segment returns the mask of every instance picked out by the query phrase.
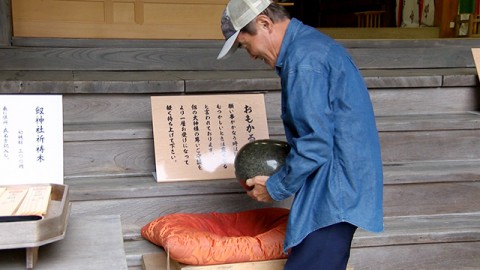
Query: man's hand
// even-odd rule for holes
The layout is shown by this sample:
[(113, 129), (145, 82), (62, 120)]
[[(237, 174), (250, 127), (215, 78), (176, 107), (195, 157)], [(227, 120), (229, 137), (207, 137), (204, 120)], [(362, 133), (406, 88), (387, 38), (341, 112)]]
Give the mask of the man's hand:
[(268, 192), (266, 188), (266, 181), (267, 181), (269, 177), (267, 176), (256, 176), (252, 178), (246, 180), (246, 185), (251, 186), (254, 188), (246, 193), (252, 198), (260, 202), (269, 202), (273, 201), (273, 200)]

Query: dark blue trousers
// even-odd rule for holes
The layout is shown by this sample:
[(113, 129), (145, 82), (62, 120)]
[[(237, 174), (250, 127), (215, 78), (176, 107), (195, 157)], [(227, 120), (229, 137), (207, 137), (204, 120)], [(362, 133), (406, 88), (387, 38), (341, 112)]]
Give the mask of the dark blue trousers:
[(345, 222), (341, 222), (315, 231), (310, 234), (298, 245), (292, 248), (286, 263), (284, 270), (337, 270), (346, 269), (347, 264), (350, 254), (350, 250), (352, 239), (357, 227)]

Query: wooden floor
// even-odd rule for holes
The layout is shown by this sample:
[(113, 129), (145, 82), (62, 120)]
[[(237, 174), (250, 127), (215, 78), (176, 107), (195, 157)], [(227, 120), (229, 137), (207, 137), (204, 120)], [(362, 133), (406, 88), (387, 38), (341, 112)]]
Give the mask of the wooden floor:
[(336, 39), (434, 39), (439, 38), (440, 31), (438, 27), (429, 27), (409, 28), (387, 27), (383, 27), (381, 28), (317, 28), (322, 32)]
[[(233, 93), (264, 93), (271, 138), (285, 138), (280, 116), (280, 81), (273, 71), (266, 68), (262, 63), (253, 61), (241, 50), (228, 61), (215, 61), (221, 42), (137, 41), (123, 43), (119, 41), (63, 40), (61, 45), (52, 46), (52, 40), (32, 40), (18, 39), (16, 47), (0, 48), (0, 94), (62, 94), (64, 102), (64, 160), (65, 182), (71, 187), (72, 217), (116, 215), (120, 217), (126, 258), (130, 270), (141, 269), (143, 255), (164, 251), (141, 238), (140, 227), (160, 215), (177, 212), (237, 211), (266, 206), (251, 200), (234, 179), (172, 183), (156, 183), (153, 178), (154, 162), (150, 101), (151, 95), (175, 95)], [(377, 40), (341, 39), (341, 43), (349, 50), (364, 76), (373, 103), (381, 142), (384, 167), (384, 196), (385, 232), (378, 235), (360, 231), (355, 236), (350, 264), (356, 269), (476, 269), (480, 264), (480, 200), (480, 84), (471, 53), (471, 48), (479, 45), (478, 39), (415, 39)], [(288, 208), (290, 200), (277, 204)]]

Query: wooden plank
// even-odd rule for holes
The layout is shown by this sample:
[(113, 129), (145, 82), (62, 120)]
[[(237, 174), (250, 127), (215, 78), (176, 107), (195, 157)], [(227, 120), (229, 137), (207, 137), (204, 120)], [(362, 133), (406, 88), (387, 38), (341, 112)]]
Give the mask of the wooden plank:
[(72, 203), (72, 216), (99, 215), (121, 215), (123, 234), (128, 235), (138, 234), (141, 228), (149, 222), (163, 215), (179, 212), (201, 213), (214, 212), (237, 212), (252, 209), (267, 207), (281, 207), (288, 208), (292, 200), (288, 200), (266, 204), (252, 200), (244, 191), (240, 193), (222, 194), (196, 195), (188, 196), (172, 196), (145, 198), (141, 198), (110, 200), (84, 201), (77, 201)]
[[(149, 174), (154, 171), (154, 156), (152, 148), (153, 140), (151, 122), (111, 123), (106, 123), (99, 121), (98, 123), (84, 124), (71, 124), (65, 125), (64, 135), (65, 173), (66, 177), (84, 177), (89, 176), (128, 175)], [(478, 158), (480, 153), (477, 147), (480, 129), (480, 115), (473, 113), (456, 113), (452, 114), (385, 116), (377, 116), (377, 125), (382, 145), (382, 151), (383, 159), (386, 164), (412, 161), (433, 160), (449, 160), (460, 159), (465, 160)], [(280, 137), (284, 139), (284, 132), (282, 122), (278, 119), (269, 118), (269, 132), (272, 137)], [(93, 111), (99, 117), (101, 111), (98, 105), (94, 105), (97, 111), (85, 109), (89, 112)], [(112, 108), (119, 110), (118, 104), (111, 99)], [(95, 100), (101, 104), (103, 100)], [(68, 110), (70, 114), (76, 110)]]
[(146, 254), (142, 256), (142, 269), (145, 270), (168, 270), (167, 263), (167, 259), (165, 253), (153, 253), (151, 254)]
[(433, 269), (437, 270), (458, 269), (476, 269), (480, 263), (478, 252), (480, 246), (480, 242), (466, 242), (462, 243), (452, 243), (412, 245), (399, 245), (387, 247), (377, 247), (356, 249), (352, 249), (351, 256), (349, 262), (355, 269), (376, 269), (381, 270), (404, 269)]
[(66, 94), (75, 92), (75, 88), (73, 79), (73, 75), (71, 71), (54, 71), (56, 72), (48, 71), (0, 71), (0, 93), (8, 93), (15, 94), (19, 93), (26, 94), (43, 94), (47, 93), (54, 94)]
[[(40, 246), (38, 254), (38, 260), (35, 266), (35, 270), (58, 270), (62, 269), (83, 270), (97, 270), (110, 269), (127, 270), (127, 267), (121, 231), (121, 225), (119, 217), (111, 215), (97, 216), (85, 215), (81, 217), (70, 217), (65, 239), (48, 245)], [(18, 269), (25, 269), (25, 256), (22, 261), (23, 265), (18, 263), (18, 250), (2, 250), (0, 258), (2, 268), (15, 270)]]
[[(446, 248), (449, 253), (462, 257), (454, 263), (464, 266), (470, 266), (480, 259), (473, 254), (478, 253), (477, 246), (480, 242), (480, 215), (477, 211), (472, 213), (448, 214), (443, 215), (388, 217), (384, 218), (385, 231), (381, 233), (371, 233), (358, 229), (352, 243), (352, 253), (349, 263), (352, 267), (360, 269), (404, 269), (400, 259), (407, 260), (402, 253), (410, 249), (420, 247), (414, 251), (420, 253), (430, 260), (436, 260), (443, 264), (447, 261), (437, 259)], [(164, 253), (162, 249), (153, 245), (145, 240), (139, 238), (134, 241), (125, 241), (127, 257), (132, 257), (131, 265), (140, 264), (141, 254), (153, 254)], [(426, 265), (418, 264), (424, 260), (418, 259), (411, 263), (422, 269), (432, 269)], [(435, 265), (435, 269), (446, 269), (434, 262), (430, 262)], [(476, 246), (464, 249), (466, 243), (471, 243)], [(412, 253), (408, 261), (415, 257)], [(389, 264), (389, 260), (394, 261), (393, 265)], [(467, 251), (466, 256), (460, 255)], [(136, 263), (132, 258), (138, 259)], [(454, 266), (447, 269), (458, 268)], [(407, 247), (405, 251), (402, 247)], [(397, 251), (402, 252), (397, 255)], [(410, 269), (418, 269), (416, 267)]]
[[(204, 181), (157, 183), (152, 175), (139, 175), (128, 177), (117, 175), (119, 176), (87, 177), (68, 177), (64, 182), (70, 186), (71, 201), (100, 200), (131, 198), (138, 198), (199, 195), (237, 193), (243, 193), (244, 191), (240, 186), (235, 179), (231, 179)], [(435, 183), (456, 183), (474, 182), (480, 180), (480, 162), (475, 160), (470, 161), (446, 161), (387, 164), (384, 167), (384, 185), (420, 184)]]
[(98, 123), (76, 124), (64, 125), (64, 142), (94, 141), (107, 140), (122, 140), (145, 139), (153, 139), (152, 122), (132, 122), (122, 123), (114, 122), (112, 123)]
[[(88, 94), (150, 94), (213, 93), (275, 91), (280, 91), (280, 78), (272, 71), (265, 71), (260, 71), (161, 71), (113, 72), (55, 71), (0, 71), (0, 93), (11, 94), (21, 93), (26, 94), (71, 94), (75, 93)], [(434, 69), (378, 70), (362, 70), (368, 89), (373, 90), (379, 89), (383, 90), (392, 89), (430, 87), (430, 88), (449, 87), (476, 87), (480, 85), (473, 68), (457, 69)]]
[(476, 211), (474, 212), (456, 213), (433, 215), (392, 216), (384, 218), (385, 231), (381, 233), (373, 233), (362, 230), (357, 230), (352, 243), (352, 247), (357, 248), (380, 246), (400, 245), (411, 244), (421, 244), (480, 241), (480, 213)]
[(0, 63), (0, 70), (112, 70), (261, 70), (269, 69), (262, 61), (252, 61), (245, 51), (242, 50), (235, 54), (227, 61), (220, 61), (216, 59), (221, 47), (216, 49), (206, 48), (120, 48), (13, 48), (15, 49), (6, 48), (0, 50), (0, 57), (2, 60)]
[[(117, 140), (109, 140), (105, 137), (105, 140), (97, 141), (65, 142), (64, 147), (65, 161), (65, 177), (85, 177), (117, 175), (132, 176), (155, 172), (153, 146), (153, 139)], [(468, 160), (477, 159), (480, 155), (480, 149), (476, 146), (480, 145), (480, 128), (470, 130), (436, 131), (386, 132), (380, 132), (380, 142), (382, 146), (382, 158), (385, 163), (396, 163), (425, 161)]]
[(480, 155), (480, 129), (474, 130), (438, 131), (391, 132), (384, 132), (380, 134), (380, 141), (382, 148), (382, 160), (386, 163), (394, 163), (411, 161), (460, 160), (478, 159)]
[(390, 88), (433, 87), (441, 87), (442, 85), (443, 74), (439, 70), (435, 75), (433, 69), (411, 69), (401, 70), (394, 69), (396, 70), (362, 70), (361, 72), (369, 89), (380, 88)]
[(435, 27), (403, 28), (405, 27), (390, 27), (368, 28), (360, 28), (337, 27), (333, 28), (318, 28), (318, 30), (331, 37), (335, 39), (439, 39), (439, 28)]
[[(162, 185), (154, 186), (140, 183), (138, 187), (133, 185), (127, 186), (119, 180), (117, 188), (113, 182), (110, 186), (111, 192), (100, 180), (98, 189), (92, 188), (74, 189), (82, 184), (76, 184), (72, 186), (72, 202), (75, 197), (73, 213), (85, 213), (92, 211), (98, 214), (105, 214), (112, 211), (116, 214), (121, 214), (125, 217), (126, 231), (133, 232), (141, 226), (158, 215), (179, 211), (195, 212), (214, 211), (236, 211), (241, 209), (256, 208), (261, 206), (250, 199), (243, 190), (237, 189), (235, 181), (230, 179), (228, 183), (221, 183), (209, 186), (207, 182), (188, 186)], [(480, 183), (477, 178), (463, 181), (447, 182), (422, 181), (398, 184), (385, 183), (384, 192), (384, 216), (425, 215), (448, 213), (475, 212), (480, 205), (477, 199), (480, 189)], [(290, 198), (284, 202), (276, 203), (285, 207), (289, 207)], [(225, 202), (219, 202), (217, 198), (225, 198)], [(83, 193), (88, 196), (82, 197)], [(188, 205), (189, 201), (193, 205)], [(236, 207), (235, 203), (240, 203)], [(217, 180), (221, 182), (225, 180)]]
[(383, 170), (384, 174), (384, 184), (388, 185), (413, 184), (428, 183), (464, 182), (480, 181), (480, 161), (476, 160), (450, 160), (452, 161), (422, 162), (384, 164)]
[(219, 26), (220, 17), (227, 3), (227, 0), (151, 1), (122, 2), (110, 1), (103, 2), (79, 0), (44, 2), (40, 1), (16, 0), (14, 4), (14, 16), (15, 36), (32, 37), (87, 38), (113, 38), (154, 39), (223, 39)]
[(133, 175), (140, 173), (150, 173), (155, 171), (154, 161), (154, 157), (153, 139), (140, 139), (136, 140), (113, 140), (81, 142), (70, 142), (64, 143), (64, 175), (69, 176), (93, 176), (114, 174)]
[[(73, 201), (72, 215), (85, 215), (89, 213), (93, 215), (117, 214), (122, 216), (123, 232), (131, 238), (138, 238), (140, 228), (152, 220), (162, 215), (177, 212), (232, 212), (271, 206), (289, 207), (291, 200), (266, 205), (254, 201), (243, 192), (237, 193), (216, 193), (215, 187), (211, 187), (212, 194), (175, 196), (165, 196), (138, 198), (105, 199), (85, 201)], [(438, 183), (391, 185), (385, 185), (384, 202), (384, 212), (386, 217), (413, 215), (428, 215), (477, 212), (480, 205), (477, 199), (480, 189), (480, 182), (471, 182)], [(204, 190), (208, 187), (205, 185)]]
[(378, 39), (370, 40), (348, 39), (343, 39), (338, 41), (347, 48), (405, 48), (412, 48), (445, 47), (459, 47), (470, 48), (478, 46), (479, 39), (446, 39), (441, 38), (437, 39)]
[(480, 191), (480, 183), (477, 178), (477, 182), (468, 182), (440, 183), (412, 184), (392, 185), (384, 188), (384, 216), (428, 215), (451, 213), (476, 212), (480, 208), (480, 202), (477, 197)]
[(141, 39), (82, 39), (78, 38), (74, 39), (64, 38), (60, 39), (56, 38), (31, 38), (13, 37), (12, 40), (13, 45), (19, 47), (62, 47), (66, 48), (70, 47), (79, 48), (77, 47), (86, 48), (106, 47), (121, 48), (221, 48), (224, 42), (220, 40), (178, 40), (174, 39), (170, 40), (158, 39), (153, 40)]
[[(182, 40), (174, 39), (170, 40), (158, 39), (153, 40), (141, 39), (74, 39), (64, 38), (60, 39), (56, 38), (32, 38), (12, 37), (12, 44), (18, 47), (58, 47), (69, 48), (67, 47), (82, 48), (112, 47), (117, 48), (211, 48), (216, 49), (221, 48), (224, 42), (223, 40)], [(479, 39), (474, 38), (462, 39), (442, 39), (444, 38), (432, 39), (415, 38), (407, 39), (350, 39), (348, 38), (336, 40), (346, 48), (408, 48), (431, 47), (447, 47), (452, 46), (470, 48), (478, 46)], [(331, 31), (340, 30), (336, 28)]]
[[(164, 251), (161, 247), (157, 246), (150, 242), (142, 238), (132, 241), (128, 240), (124, 242), (126, 256), (128, 267), (129, 265), (129, 270), (133, 267), (140, 266), (143, 264), (143, 256), (146, 255), (159, 253)], [(141, 270), (146, 270), (142, 266)]]
[[(369, 92), (376, 116), (412, 115), (417, 114), (441, 114), (458, 113), (468, 111), (477, 111), (478, 103), (477, 95), (478, 89), (475, 87), (437, 87), (435, 88), (388, 88), (370, 89)], [(280, 92), (276, 91), (270, 91), (265, 96), (267, 111), (267, 115), (269, 119), (278, 119), (281, 114), (280, 110), (281, 96)]]
[(174, 74), (185, 80), (185, 92), (188, 93), (207, 92), (211, 93), (222, 92), (249, 91), (258, 91), (277, 90), (281, 89), (280, 78), (276, 75), (274, 71), (268, 70), (264, 71), (260, 70), (258, 71), (214, 71), (216, 72), (206, 71), (176, 72)]
[[(171, 260), (171, 264), (175, 270), (261, 270), (265, 269), (274, 270), (283, 270), (286, 260), (285, 258), (280, 260), (273, 260), (253, 262), (246, 262), (226, 264), (215, 265), (203, 266), (197, 266), (187, 265), (181, 264), (175, 261)], [(347, 268), (348, 270), (351, 268)]]
[(217, 194), (239, 194), (245, 192), (238, 182), (234, 179), (195, 181), (185, 181), (177, 182), (157, 183), (151, 174), (150, 176), (125, 177), (81, 178), (70, 178), (66, 179), (66, 183), (71, 187), (70, 191), (71, 201), (103, 200), (129, 198), (169, 197), (170, 196), (187, 196)]
[[(422, 88), (400, 89), (372, 89), (370, 93), (374, 108), (377, 116), (388, 115), (408, 114), (431, 113), (443, 113), (475, 110), (477, 106), (475, 96), (476, 88), (464, 87), (454, 87), (450, 88)], [(67, 123), (71, 121), (78, 122), (102, 121), (107, 122), (123, 119), (123, 122), (133, 121), (145, 121), (151, 118), (149, 101), (147, 96), (122, 96), (118, 95), (100, 96), (85, 96), (65, 96), (64, 104), (69, 107), (72, 106), (81, 106), (77, 108), (71, 108), (65, 110)], [(267, 112), (270, 118), (278, 118), (280, 107), (280, 91), (273, 91), (266, 94)], [(78, 114), (78, 108), (93, 106), (102, 106), (92, 111), (85, 111), (81, 114)], [(115, 104), (115, 102), (119, 102), (119, 107), (111, 108), (114, 111), (109, 112), (108, 104)], [(146, 103), (142, 106), (131, 106), (130, 102), (141, 102)], [(104, 114), (97, 114), (99, 108), (104, 108)], [(104, 99), (104, 103), (99, 101)], [(123, 112), (129, 112), (128, 115)], [(133, 117), (139, 117), (134, 120)], [(84, 120), (81, 119), (85, 116)]]
[(443, 85), (445, 87), (468, 86), (477, 86), (477, 88), (480, 84), (479, 76), (474, 74), (446, 74), (445, 76), (444, 74)]
[[(267, 66), (260, 61), (252, 61), (245, 51), (241, 50), (232, 56), (229, 60), (221, 61), (216, 59), (220, 48), (216, 49), (203, 48), (69, 48), (8, 48), (0, 50), (0, 56), (3, 60), (0, 64), (0, 70), (145, 70), (146, 66), (150, 70), (268, 70)], [(450, 47), (420, 47), (413, 50), (409, 48), (348, 48), (359, 69), (402, 68), (456, 68), (475, 67), (470, 49), (462, 46), (452, 46)]]
[(11, 46), (12, 34), (12, 0), (0, 0), (0, 47), (9, 47)]
[(465, 130), (472, 130), (480, 128), (480, 115), (475, 112), (466, 112), (462, 113), (450, 113), (428, 114), (395, 115), (381, 116), (376, 117), (377, 129), (381, 132), (392, 132), (396, 131), (400, 132), (413, 131), (430, 131)]
[(182, 265), (177, 262), (172, 260), (168, 261), (166, 254), (163, 252), (159, 253), (147, 254), (142, 256), (142, 265), (145, 270), (167, 270), (169, 267), (173, 270), (240, 270), (262, 270), (266, 269), (271, 270), (282, 270), (287, 259), (252, 262), (247, 262), (227, 264), (214, 265), (204, 266), (200, 266)]
[(474, 87), (442, 87), (438, 88), (402, 88), (380, 89), (372, 89), (369, 91), (374, 110), (376, 116), (399, 115), (430, 114), (457, 113), (468, 111), (476, 111), (478, 106), (476, 95), (478, 89)]
[(118, 123), (145, 122), (151, 122), (151, 118), (150, 95), (143, 94), (135, 95), (126, 95), (114, 94), (102, 95), (99, 94), (95, 95), (64, 95), (63, 100), (64, 124)]
[(158, 94), (163, 93), (167, 94), (180, 93), (184, 92), (185, 86), (182, 79), (170, 73), (154, 71), (132, 72), (110, 72), (106, 71), (102, 72), (80, 71), (74, 72), (74, 79), (75, 93), (100, 93), (104, 94), (125, 93), (153, 93)]
[(472, 56), (467, 54), (465, 48), (454, 47), (448, 48), (434, 47), (432, 48), (415, 48), (414, 50), (410, 48), (402, 48), (398, 49), (394, 48), (378, 48), (374, 50), (361, 48), (349, 50), (353, 58), (360, 69), (396, 68), (437, 68), (474, 67)]

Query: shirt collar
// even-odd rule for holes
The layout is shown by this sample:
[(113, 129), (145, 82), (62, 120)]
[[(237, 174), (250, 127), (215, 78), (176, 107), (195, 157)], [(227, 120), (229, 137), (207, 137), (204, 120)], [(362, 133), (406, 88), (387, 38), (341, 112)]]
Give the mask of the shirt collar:
[(295, 39), (295, 35), (297, 32), (297, 30), (301, 24), (301, 22), (295, 18), (292, 18), (288, 26), (287, 27), (284, 38), (283, 37), (281, 48), (276, 62), (275, 69), (278, 75), (280, 75), (280, 72), (283, 66), (288, 47), (291, 42)]

